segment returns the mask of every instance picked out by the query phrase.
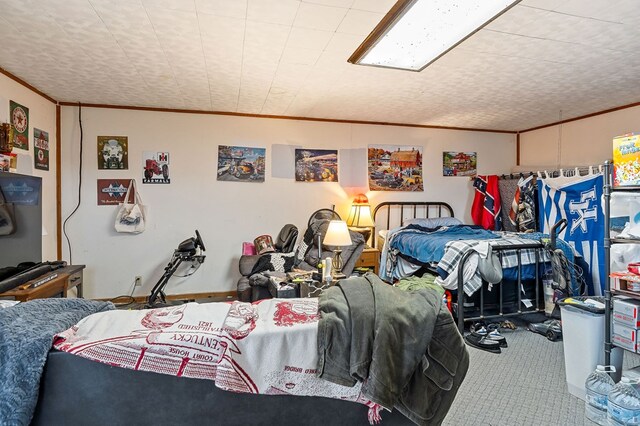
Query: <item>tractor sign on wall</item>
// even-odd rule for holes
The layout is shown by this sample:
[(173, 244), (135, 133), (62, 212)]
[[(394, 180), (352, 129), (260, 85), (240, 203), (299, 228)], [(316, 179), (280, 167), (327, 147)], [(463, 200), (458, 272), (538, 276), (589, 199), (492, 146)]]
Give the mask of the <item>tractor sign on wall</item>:
[(143, 159), (144, 177), (142, 181), (143, 184), (170, 184), (169, 165), (169, 152), (149, 152), (145, 151), (143, 154)]

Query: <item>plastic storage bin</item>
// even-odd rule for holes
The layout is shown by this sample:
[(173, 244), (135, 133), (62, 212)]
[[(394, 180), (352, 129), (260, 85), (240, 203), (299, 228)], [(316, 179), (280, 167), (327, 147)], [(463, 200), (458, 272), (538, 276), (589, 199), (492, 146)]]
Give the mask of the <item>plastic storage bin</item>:
[[(604, 297), (573, 297), (562, 299), (557, 302), (561, 309), (565, 366), (568, 389), (571, 394), (585, 401), (585, 380), (595, 369), (597, 365), (604, 364), (604, 332), (605, 322)], [(617, 372), (613, 377), (616, 382), (620, 380), (622, 365), (623, 349), (615, 348), (611, 355), (611, 365), (615, 367)], [(591, 300), (599, 303), (602, 307), (594, 306), (586, 301)]]

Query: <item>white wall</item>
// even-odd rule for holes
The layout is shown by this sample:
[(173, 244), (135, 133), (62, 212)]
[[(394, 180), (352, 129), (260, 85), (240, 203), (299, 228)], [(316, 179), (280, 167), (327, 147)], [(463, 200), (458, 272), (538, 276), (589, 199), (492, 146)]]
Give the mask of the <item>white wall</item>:
[[(9, 101), (12, 100), (24, 106), (29, 108), (29, 151), (14, 149), (14, 153), (18, 153), (18, 165), (17, 172), (28, 175), (42, 177), (42, 203), (43, 225), (49, 235), (43, 236), (42, 253), (42, 261), (57, 260), (56, 245), (56, 236), (57, 232), (56, 219), (56, 158), (57, 154), (56, 147), (56, 109), (55, 104), (36, 93), (4, 75), (0, 73), (0, 122), (9, 122)], [(34, 168), (33, 127), (49, 132), (49, 156), (50, 160), (49, 171), (43, 171)]]
[[(68, 232), (72, 240), (73, 262), (88, 265), (85, 274), (85, 296), (93, 298), (105, 298), (130, 293), (135, 275), (143, 275), (143, 287), (135, 289), (135, 296), (148, 294), (178, 243), (199, 229), (207, 247), (207, 260), (195, 275), (185, 280), (173, 279), (167, 288), (169, 294), (216, 292), (235, 290), (241, 243), (262, 234), (276, 235), (285, 223), (294, 223), (303, 234), (311, 212), (335, 204), (338, 211), (346, 219), (352, 196), (365, 191), (373, 205), (386, 200), (442, 200), (451, 204), (459, 218), (468, 220), (473, 192), (468, 178), (442, 177), (442, 154), (444, 150), (478, 152), (478, 169), (481, 174), (508, 172), (515, 165), (515, 135), (478, 132), (240, 117), (91, 108), (83, 108), (84, 158), (82, 204), (77, 214), (69, 221)], [(418, 193), (388, 192), (366, 192), (366, 148), (368, 144), (388, 144), (424, 146), (425, 191)], [(149, 226), (144, 233), (137, 235), (118, 234), (113, 230), (116, 206), (97, 206), (96, 178), (137, 178), (143, 200), (149, 207)], [(303, 183), (281, 177), (283, 170), (272, 170), (273, 151), (282, 152), (283, 144), (312, 148), (340, 149), (340, 183)], [(233, 145), (266, 147), (266, 181), (262, 183), (222, 182), (216, 180), (217, 145)], [(63, 184), (63, 218), (76, 206), (79, 141), (78, 107), (63, 107), (61, 115)], [(98, 135), (124, 135), (129, 137), (129, 170), (119, 171), (97, 170), (97, 139)], [(146, 151), (170, 151), (171, 185), (142, 185), (142, 152)], [(349, 153), (353, 157), (351, 162), (345, 161)]]
[(553, 166), (558, 167), (602, 164), (605, 160), (612, 158), (612, 141), (615, 136), (640, 131), (640, 107), (633, 107), (584, 119), (544, 128), (520, 134), (521, 148), (520, 166)]

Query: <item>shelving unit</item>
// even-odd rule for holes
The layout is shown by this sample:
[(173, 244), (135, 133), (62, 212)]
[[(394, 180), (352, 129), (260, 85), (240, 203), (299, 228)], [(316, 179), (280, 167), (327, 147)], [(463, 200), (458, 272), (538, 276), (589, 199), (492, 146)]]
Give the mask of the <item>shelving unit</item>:
[(621, 295), (630, 297), (640, 300), (640, 293), (623, 290), (612, 290), (610, 276), (611, 246), (614, 244), (640, 244), (640, 239), (626, 239), (610, 238), (610, 205), (612, 192), (640, 192), (640, 187), (636, 186), (622, 187), (613, 187), (612, 182), (612, 165), (611, 161), (606, 161), (604, 165), (604, 185), (603, 189), (604, 203), (604, 214), (605, 218), (604, 225), (605, 281), (605, 342), (604, 346), (605, 354), (605, 365), (610, 365), (611, 359), (611, 352), (615, 346), (612, 341), (611, 335), (612, 329), (612, 299), (613, 295)]

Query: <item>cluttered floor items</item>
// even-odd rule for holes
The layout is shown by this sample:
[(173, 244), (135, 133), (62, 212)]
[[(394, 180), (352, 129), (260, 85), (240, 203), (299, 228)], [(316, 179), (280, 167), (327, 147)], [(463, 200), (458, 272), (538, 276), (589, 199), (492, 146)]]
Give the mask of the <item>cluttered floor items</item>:
[(508, 320), (506, 321), (487, 324), (482, 322), (478, 322), (471, 325), (469, 334), (464, 337), (465, 342), (469, 345), (474, 347), (480, 349), (495, 353), (501, 353), (501, 348), (507, 348), (508, 344), (506, 339), (501, 332), (502, 329), (509, 330), (517, 329), (514, 323)]
[(520, 328), (524, 328), (534, 333), (540, 334), (544, 336), (549, 340), (553, 342), (558, 341), (562, 339), (562, 326), (560, 320), (552, 319), (547, 319), (542, 322), (542, 315), (538, 314), (531, 314), (528, 319), (523, 320), (519, 319), (509, 320), (505, 320), (498, 322), (475, 322), (470, 326), (469, 331), (464, 337), (465, 342), (470, 346), (475, 348), (493, 353), (500, 354), (502, 350), (509, 347), (506, 336), (510, 333)]

